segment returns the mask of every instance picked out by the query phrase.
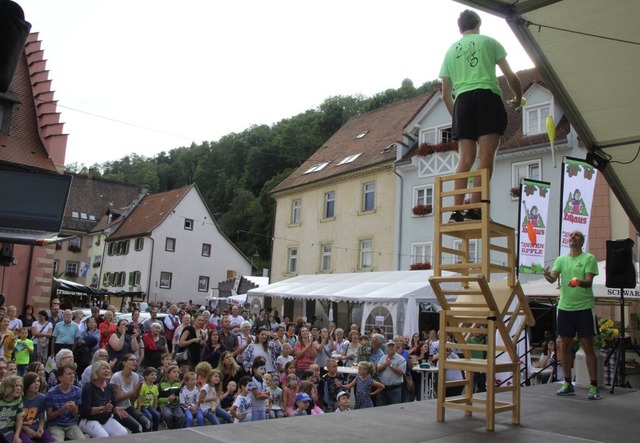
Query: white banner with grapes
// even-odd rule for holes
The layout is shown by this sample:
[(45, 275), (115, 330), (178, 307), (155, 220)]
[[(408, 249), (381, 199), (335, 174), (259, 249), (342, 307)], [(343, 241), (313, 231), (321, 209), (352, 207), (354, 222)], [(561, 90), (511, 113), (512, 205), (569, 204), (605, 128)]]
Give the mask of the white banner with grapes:
[(519, 218), (518, 231), (519, 252), (518, 259), (518, 267), (519, 273), (532, 274), (542, 274), (544, 270), (544, 263), (549, 201), (550, 197), (550, 183), (526, 179), (523, 179), (521, 185)]
[(585, 241), (584, 250), (588, 251), (588, 237), (597, 171), (593, 166), (582, 160), (566, 157), (563, 162), (563, 171), (561, 209), (560, 242), (560, 255), (569, 254), (569, 249), (568, 240), (570, 233), (576, 230), (582, 232), (585, 236)]

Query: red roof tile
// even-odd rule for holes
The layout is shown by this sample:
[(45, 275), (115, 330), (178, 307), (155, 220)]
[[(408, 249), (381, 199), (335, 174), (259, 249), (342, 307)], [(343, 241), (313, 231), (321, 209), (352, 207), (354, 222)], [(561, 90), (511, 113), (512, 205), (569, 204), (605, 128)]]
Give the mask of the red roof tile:
[(164, 220), (191, 189), (195, 185), (189, 185), (184, 187), (177, 189), (144, 197), (138, 205), (127, 217), (113, 234), (109, 237), (109, 241), (147, 235), (151, 234), (154, 229), (161, 224)]
[[(352, 172), (356, 170), (394, 160), (396, 155), (396, 148), (386, 149), (391, 145), (402, 141), (404, 128), (431, 98), (434, 92), (430, 92), (402, 102), (390, 105), (350, 119), (328, 140), (299, 168), (270, 192), (277, 192)], [(329, 162), (324, 168), (316, 172), (306, 173), (313, 165)], [(362, 153), (352, 162), (341, 165), (337, 165), (347, 157)], [(360, 133), (365, 135), (357, 138)]]
[(9, 134), (0, 134), (0, 162), (23, 165), (39, 169), (63, 172), (67, 135), (62, 133), (63, 123), (59, 122), (59, 115), (52, 91), (43, 51), (37, 33), (29, 35), (6, 96), (19, 101), (13, 107)]

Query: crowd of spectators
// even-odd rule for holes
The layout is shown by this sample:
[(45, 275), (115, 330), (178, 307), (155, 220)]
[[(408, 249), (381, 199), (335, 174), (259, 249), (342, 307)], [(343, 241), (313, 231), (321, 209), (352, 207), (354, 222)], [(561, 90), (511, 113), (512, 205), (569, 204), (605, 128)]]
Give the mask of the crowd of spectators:
[[(361, 335), (356, 324), (346, 331), (332, 324), (326, 329), (299, 318), (294, 321), (265, 309), (253, 316), (236, 306), (222, 312), (193, 304), (148, 306), (149, 318), (141, 322), (139, 307), (132, 305), (131, 321), (121, 318), (114, 306), (109, 306), (101, 316), (99, 307), (93, 307), (90, 317), (83, 319), (82, 311), (60, 308), (60, 300), (54, 299), (48, 311), (26, 307), (24, 315), (17, 317), (14, 305), (0, 311), (0, 405), (4, 408), (0, 418), (0, 431), (8, 441), (15, 443), (48, 442), (121, 435), (185, 427), (234, 423), (349, 410), (351, 391), (356, 409), (404, 402), (416, 399), (411, 367), (437, 354), (437, 337), (396, 337), (388, 342), (377, 327), (368, 335)], [(338, 370), (340, 366), (357, 367), (357, 374), (350, 376)]]

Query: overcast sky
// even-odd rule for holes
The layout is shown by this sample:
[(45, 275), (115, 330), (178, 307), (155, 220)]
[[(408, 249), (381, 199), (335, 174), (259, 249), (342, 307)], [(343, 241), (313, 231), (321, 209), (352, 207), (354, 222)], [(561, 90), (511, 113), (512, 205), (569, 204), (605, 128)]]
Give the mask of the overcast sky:
[[(322, 0), (251, 0), (221, 1), (199, 0), (15, 0), (22, 6), (34, 32), (39, 32), (55, 94), (68, 137), (66, 163), (91, 164), (120, 159), (131, 152), (150, 157), (160, 152), (204, 141), (214, 141), (231, 132), (240, 132), (255, 124), (271, 124), (319, 106), (328, 96), (361, 94), (368, 96), (400, 86), (403, 79), (410, 78), (416, 86), (437, 78), (444, 52), (459, 36), (456, 19), (465, 6), (450, 0)], [(510, 64), (515, 71), (534, 66), (503, 19), (480, 13), (483, 20), (482, 33), (495, 37), (506, 47)]]

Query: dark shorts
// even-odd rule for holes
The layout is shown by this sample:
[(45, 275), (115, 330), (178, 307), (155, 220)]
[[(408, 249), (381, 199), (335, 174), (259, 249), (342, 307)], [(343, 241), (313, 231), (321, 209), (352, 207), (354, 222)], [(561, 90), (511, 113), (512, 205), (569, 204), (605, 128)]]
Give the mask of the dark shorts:
[(574, 337), (577, 335), (581, 338), (587, 338), (595, 336), (596, 327), (594, 313), (593, 309), (582, 310), (578, 311), (566, 311), (558, 309), (557, 314), (557, 334), (561, 337)]
[(454, 140), (464, 139), (477, 140), (481, 136), (489, 134), (496, 134), (503, 135), (507, 125), (507, 114), (503, 103), (501, 97), (490, 90), (484, 89), (479, 89), (472, 91), (468, 91), (457, 96), (455, 101), (452, 128), (452, 136)]

